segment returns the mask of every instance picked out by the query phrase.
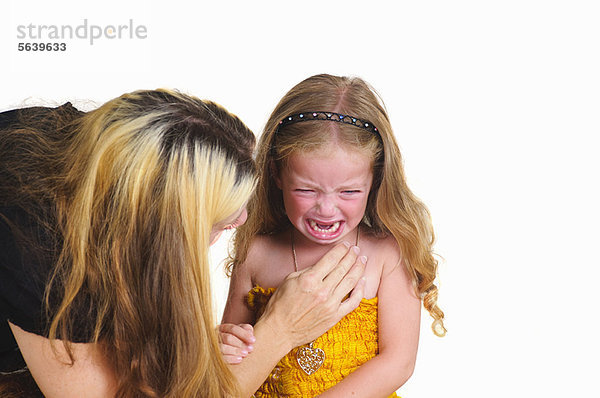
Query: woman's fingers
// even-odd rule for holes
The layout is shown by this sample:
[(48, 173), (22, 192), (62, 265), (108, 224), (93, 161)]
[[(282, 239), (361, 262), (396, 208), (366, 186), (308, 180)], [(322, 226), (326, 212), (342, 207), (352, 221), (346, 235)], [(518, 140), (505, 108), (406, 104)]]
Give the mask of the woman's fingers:
[(333, 287), (332, 299), (340, 303), (350, 292), (354, 292), (358, 286), (357, 285), (363, 276), (367, 261), (367, 256), (360, 256), (357, 260), (352, 266), (349, 271), (342, 276), (342, 278), (337, 285)]
[[(310, 268), (310, 272), (314, 273), (322, 280), (326, 278), (332, 271), (339, 270), (340, 266), (345, 267), (345, 270), (342, 275), (345, 274), (355, 261), (358, 253), (358, 248), (350, 250), (351, 245), (347, 242), (343, 242), (338, 244), (321, 258), (315, 265)], [(340, 274), (343, 271), (339, 271)]]
[(359, 282), (356, 285), (352, 291), (348, 299), (342, 302), (338, 308), (338, 317), (342, 318), (357, 308), (364, 296), (364, 293), (366, 282), (365, 278), (360, 278)]
[[(336, 289), (343, 281), (343, 286), (351, 285), (350, 287), (342, 297), (344, 297), (356, 284), (364, 271), (365, 262), (357, 261), (357, 257), (360, 250), (357, 246), (352, 246), (347, 252), (345, 256), (341, 259), (336, 267), (330, 271), (328, 275), (326, 275), (323, 281), (324, 282), (324, 286), (332, 290)], [(354, 269), (358, 267), (358, 270)]]
[[(362, 260), (357, 260), (359, 249), (346, 244), (339, 244), (329, 251), (315, 266), (289, 275), (284, 282), (275, 292), (268, 304), (260, 321), (268, 324), (295, 347), (313, 340), (326, 331), (336, 323), (345, 315), (357, 307), (364, 294), (364, 283), (358, 283), (364, 272), (366, 258), (363, 255)], [(352, 291), (351, 297), (342, 304), (343, 298)]]

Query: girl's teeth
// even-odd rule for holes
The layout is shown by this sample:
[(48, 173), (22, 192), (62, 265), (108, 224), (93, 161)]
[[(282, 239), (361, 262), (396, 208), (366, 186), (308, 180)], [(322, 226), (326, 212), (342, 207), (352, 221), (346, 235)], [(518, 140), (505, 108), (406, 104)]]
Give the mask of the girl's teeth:
[(309, 220), (309, 223), (312, 229), (318, 232), (325, 233), (335, 233), (339, 229), (340, 223), (339, 221), (329, 225), (321, 225), (317, 224), (314, 220)]

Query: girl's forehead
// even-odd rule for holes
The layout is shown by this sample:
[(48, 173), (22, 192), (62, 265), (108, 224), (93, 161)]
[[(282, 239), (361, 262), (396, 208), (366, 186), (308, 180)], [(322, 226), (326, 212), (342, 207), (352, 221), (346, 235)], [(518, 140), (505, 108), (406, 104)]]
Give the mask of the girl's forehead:
[(329, 146), (331, 147), (305, 151), (297, 151), (290, 155), (287, 160), (285, 168), (289, 177), (296, 179), (303, 180), (320, 181), (330, 183), (339, 183), (360, 181), (372, 178), (372, 161), (370, 156), (363, 150), (351, 150), (338, 146)]
[(370, 160), (372, 156), (369, 151), (360, 147), (337, 141), (328, 141), (320, 146), (304, 149), (297, 149), (290, 154), (290, 157), (300, 158), (304, 157), (315, 158), (339, 157), (350, 158), (357, 160), (363, 160), (365, 159)]

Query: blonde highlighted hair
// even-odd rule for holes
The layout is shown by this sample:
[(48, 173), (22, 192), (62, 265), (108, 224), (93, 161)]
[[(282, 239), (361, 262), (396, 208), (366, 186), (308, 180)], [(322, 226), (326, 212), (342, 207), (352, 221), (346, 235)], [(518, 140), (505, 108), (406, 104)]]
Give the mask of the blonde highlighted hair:
[[(238, 388), (219, 351), (209, 280), (208, 253), (211, 229), (244, 206), (255, 186), (255, 170), (252, 158), (254, 135), (239, 119), (216, 104), (173, 91), (157, 90), (135, 92), (121, 96), (80, 117), (72, 117), (59, 129), (46, 123), (31, 123), (35, 115), (28, 117), (29, 125), (13, 131), (11, 140), (28, 145), (35, 158), (25, 169), (15, 168), (13, 177), (26, 181), (13, 198), (26, 198), (23, 204), (40, 210), (37, 214), (41, 224), (61, 243), (46, 291), (50, 339), (77, 340), (76, 325), (82, 313), (87, 314), (93, 323), (87, 331), (93, 342), (100, 343), (120, 382), (117, 397), (222, 397), (236, 395)], [(3, 187), (2, 198), (6, 203), (6, 191)]]
[[(340, 144), (368, 152), (373, 160), (373, 182), (363, 221), (378, 237), (392, 235), (399, 244), (406, 269), (412, 277), (416, 292), (433, 319), (432, 330), (438, 337), (447, 333), (443, 323), (444, 314), (437, 304), (438, 289), (435, 283), (438, 263), (433, 254), (434, 234), (429, 213), (426, 207), (411, 191), (407, 185), (403, 169), (401, 155), (386, 111), (376, 92), (362, 79), (335, 76), (323, 74), (310, 77), (293, 87), (279, 102), (269, 118), (259, 141), (256, 161), (259, 175), (257, 188), (248, 205), (248, 221), (236, 231), (233, 255), (228, 264), (230, 270), (245, 260), (252, 240), (258, 234), (270, 234), (282, 231), (292, 226), (286, 215), (281, 192), (274, 183), (273, 175), (284, 167), (289, 156), (298, 151), (308, 151), (320, 148), (333, 140)], [(312, 111), (336, 112), (371, 122), (378, 130), (379, 134), (348, 124), (314, 120), (280, 126), (280, 121), (289, 116)]]

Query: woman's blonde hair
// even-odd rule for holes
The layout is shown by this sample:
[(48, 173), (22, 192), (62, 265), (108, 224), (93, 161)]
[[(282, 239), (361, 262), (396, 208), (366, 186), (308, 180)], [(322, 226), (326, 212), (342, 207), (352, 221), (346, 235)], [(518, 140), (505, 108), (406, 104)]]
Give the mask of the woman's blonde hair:
[(216, 104), (173, 91), (155, 90), (125, 94), (80, 117), (71, 117), (72, 121), (48, 126), (47, 118), (32, 124), (35, 114), (26, 118), (29, 125), (11, 132), (13, 142), (19, 141), (29, 153), (27, 166), (19, 166), (18, 156), (13, 155), (14, 170), (9, 180), (24, 182), (12, 198), (26, 198), (21, 204), (40, 209), (39, 220), (59, 244), (55, 266), (46, 290), (46, 303), (50, 319), (49, 338), (77, 341), (77, 324), (83, 314), (94, 322), (86, 331), (105, 351), (119, 381), (118, 397), (222, 397), (235, 395), (238, 388), (219, 351), (209, 280), (208, 253), (211, 229), (243, 207), (255, 186), (255, 170), (252, 158), (254, 135), (239, 119)]
[[(257, 188), (248, 205), (248, 221), (236, 231), (233, 254), (228, 265), (230, 270), (245, 260), (254, 235), (277, 233), (292, 226), (285, 213), (282, 194), (274, 182), (273, 175), (284, 167), (289, 156), (299, 151), (308, 151), (321, 148), (333, 140), (340, 144), (365, 151), (372, 156), (374, 178), (363, 221), (378, 237), (392, 235), (400, 246), (404, 264), (412, 277), (416, 291), (434, 320), (432, 328), (436, 335), (443, 336), (446, 332), (443, 322), (444, 314), (437, 305), (438, 289), (434, 283), (437, 272), (437, 262), (432, 253), (434, 234), (429, 213), (426, 207), (408, 188), (404, 174), (401, 155), (393, 133), (389, 119), (382, 102), (372, 88), (363, 79), (334, 76), (323, 74), (310, 77), (293, 87), (278, 103), (271, 115), (260, 138), (256, 158), (259, 177)], [(355, 117), (369, 122), (378, 128), (378, 133), (349, 124), (318, 120), (307, 120), (297, 123), (279, 125), (283, 119), (303, 112), (334, 112)]]

